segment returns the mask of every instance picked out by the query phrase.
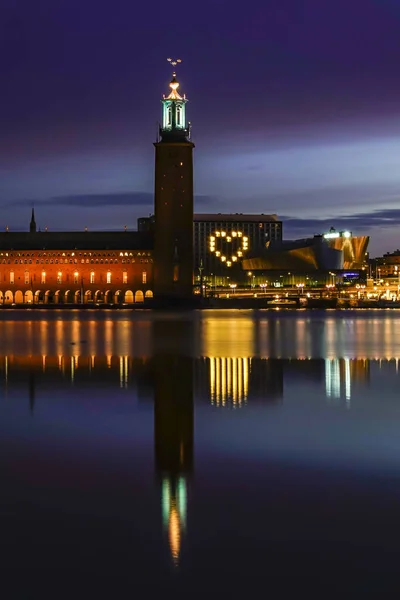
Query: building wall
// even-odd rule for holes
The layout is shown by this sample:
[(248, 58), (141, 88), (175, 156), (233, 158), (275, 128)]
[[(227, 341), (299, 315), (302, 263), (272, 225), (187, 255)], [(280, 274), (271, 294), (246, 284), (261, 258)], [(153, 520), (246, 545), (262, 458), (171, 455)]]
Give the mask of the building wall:
[[(210, 237), (217, 231), (224, 231), (229, 235), (232, 231), (241, 232), (248, 240), (248, 250), (242, 254), (244, 259), (249, 251), (253, 254), (264, 250), (267, 242), (282, 239), (282, 222), (277, 219), (276, 215), (271, 216), (261, 215), (195, 215), (194, 222), (194, 264), (195, 276), (199, 275), (199, 268), (202, 263), (204, 275), (220, 275), (224, 273), (228, 275), (239, 268), (240, 272), (242, 258), (240, 257), (236, 264), (230, 267), (221, 263), (220, 258), (210, 251)], [(232, 239), (232, 252), (239, 248), (241, 240), (237, 237)]]
[(182, 142), (170, 143), (164, 141), (155, 144), (156, 151), (155, 156), (155, 247), (154, 251), (156, 268), (155, 279), (155, 295), (164, 298), (170, 297), (191, 298), (193, 293), (193, 160), (192, 156), (194, 144), (186, 141)]
[(0, 251), (0, 303), (7, 303), (48, 303), (73, 303), (104, 302), (108, 303), (139, 302), (153, 296), (153, 261), (152, 252), (147, 250), (122, 251), (114, 250), (102, 251), (40, 250), (22, 251)]

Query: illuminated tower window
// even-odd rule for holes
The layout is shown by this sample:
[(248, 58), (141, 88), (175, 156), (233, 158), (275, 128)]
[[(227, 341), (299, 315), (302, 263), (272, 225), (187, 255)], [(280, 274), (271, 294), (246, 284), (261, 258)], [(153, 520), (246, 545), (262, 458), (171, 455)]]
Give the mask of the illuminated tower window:
[(79, 274), (76, 270), (74, 273), (74, 284), (78, 284), (79, 280)]
[(10, 271), (10, 284), (14, 284), (14, 271)]
[(109, 284), (111, 284), (111, 272), (109, 271), (107, 271), (106, 279), (106, 283)]
[(24, 282), (25, 284), (29, 284), (30, 279), (29, 278), (29, 271), (25, 271), (24, 276)]
[(123, 284), (127, 284), (128, 282), (128, 276), (126, 271), (124, 271), (123, 274)]
[(94, 284), (95, 282), (95, 275), (94, 271), (91, 271), (90, 274), (90, 284)]
[(142, 283), (145, 284), (147, 283), (147, 273), (148, 272), (144, 271), (142, 273)]
[(41, 276), (41, 283), (44, 284), (46, 283), (46, 272), (44, 271), (42, 271)]
[(57, 283), (60, 284), (62, 283), (62, 273), (63, 272), (59, 271), (57, 273)]

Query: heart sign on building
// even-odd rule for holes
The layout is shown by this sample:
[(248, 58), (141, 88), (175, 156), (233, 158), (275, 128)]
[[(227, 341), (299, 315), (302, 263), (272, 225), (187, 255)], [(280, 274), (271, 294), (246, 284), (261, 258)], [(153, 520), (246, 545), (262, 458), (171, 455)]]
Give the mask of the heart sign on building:
[(213, 254), (223, 263), (228, 267), (232, 267), (232, 264), (237, 263), (248, 249), (248, 237), (244, 236), (242, 231), (215, 231), (209, 238), (209, 251)]

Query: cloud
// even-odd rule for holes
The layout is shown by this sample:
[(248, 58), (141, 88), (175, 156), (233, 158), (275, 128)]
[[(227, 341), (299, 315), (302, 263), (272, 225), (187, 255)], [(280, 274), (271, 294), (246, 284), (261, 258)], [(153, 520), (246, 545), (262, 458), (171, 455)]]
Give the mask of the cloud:
[[(154, 194), (149, 192), (133, 192), (110, 193), (102, 194), (84, 194), (56, 196), (39, 200), (26, 199), (16, 202), (22, 206), (77, 206), (83, 208), (88, 208), (122, 206), (134, 206), (153, 207), (154, 203)], [(207, 206), (218, 203), (218, 199), (205, 195), (195, 196), (195, 204)], [(9, 206), (16, 206), (14, 202)]]
[(85, 208), (90, 207), (125, 206), (148, 206), (153, 204), (153, 194), (146, 192), (123, 192), (119, 193), (95, 194), (85, 194), (58, 196), (32, 202), (32, 200), (24, 200), (19, 203), (23, 205), (30, 205), (34, 204), (40, 206), (77, 206)]
[(382, 209), (369, 212), (359, 213), (351, 215), (343, 215), (335, 217), (322, 219), (305, 219), (288, 216), (280, 217), (284, 222), (285, 231), (289, 231), (298, 232), (307, 235), (315, 233), (320, 233), (327, 230), (332, 226), (338, 229), (347, 229), (351, 230), (356, 234), (363, 234), (375, 228), (392, 228), (400, 225), (400, 209)]

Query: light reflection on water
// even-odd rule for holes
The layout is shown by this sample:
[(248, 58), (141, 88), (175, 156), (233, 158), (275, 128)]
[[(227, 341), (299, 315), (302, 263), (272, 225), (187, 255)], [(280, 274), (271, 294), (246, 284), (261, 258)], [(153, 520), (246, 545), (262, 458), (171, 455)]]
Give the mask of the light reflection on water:
[[(53, 550), (68, 555), (75, 543), (61, 527), (55, 535), (51, 523), (58, 519), (67, 519), (72, 505), (75, 524), (93, 513), (93, 524), (77, 529), (90, 564), (100, 564), (112, 570), (137, 560), (144, 577), (161, 572), (160, 585), (169, 579), (169, 568), (182, 579), (207, 577), (209, 562), (204, 562), (201, 549), (207, 546), (208, 559), (223, 560), (219, 553), (227, 546), (226, 561), (248, 574), (249, 567), (237, 550), (262, 553), (278, 544), (286, 562), (295, 551), (297, 530), (302, 527), (293, 514), (309, 525), (302, 537), (314, 536), (320, 555), (335, 561), (337, 557), (329, 542), (340, 531), (357, 545), (362, 534), (347, 524), (356, 510), (352, 503), (333, 505), (335, 524), (318, 513), (328, 500), (320, 498), (322, 484), (333, 498), (339, 485), (343, 493), (358, 497), (357, 476), (373, 481), (379, 474), (394, 485), (400, 474), (400, 406), (398, 400), (400, 341), (400, 320), (395, 313), (350, 313), (281, 314), (221, 311), (156, 314), (49, 313), (47, 320), (16, 311), (0, 317), (0, 432), (4, 497), (0, 501), (3, 537), (9, 548), (9, 563), (17, 554), (23, 569), (31, 567), (14, 540), (21, 539), (38, 561), (47, 560), (51, 568)], [(377, 535), (369, 541), (370, 559), (398, 534), (395, 526), (386, 539)], [(142, 549), (135, 554), (133, 538), (152, 538), (150, 556)], [(366, 512), (364, 525), (382, 517), (373, 506)], [(274, 512), (278, 529), (274, 530), (266, 515)], [(82, 555), (74, 555), (73, 568), (81, 568)], [(365, 482), (361, 498), (369, 505)], [(309, 547), (305, 555), (319, 561)], [(400, 502), (400, 487), (393, 492)], [(249, 533), (248, 522), (255, 520)], [(34, 529), (39, 518), (41, 529)]]

